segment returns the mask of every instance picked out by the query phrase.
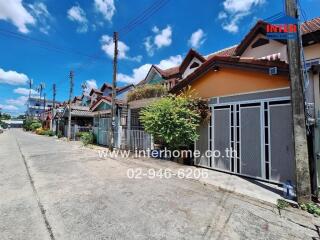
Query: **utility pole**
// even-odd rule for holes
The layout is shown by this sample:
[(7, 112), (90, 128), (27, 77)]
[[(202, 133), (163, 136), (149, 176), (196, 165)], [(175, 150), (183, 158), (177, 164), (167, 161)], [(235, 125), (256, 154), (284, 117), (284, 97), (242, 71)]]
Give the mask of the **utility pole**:
[(45, 122), (45, 118), (46, 106), (46, 93), (44, 93), (44, 97), (43, 106), (43, 119)]
[(74, 73), (71, 69), (69, 76), (70, 80), (70, 85), (69, 98), (69, 102), (68, 106), (69, 110), (68, 119), (68, 141), (70, 141), (71, 137), (71, 110), (72, 112), (71, 106), (71, 102), (73, 91), (73, 83)]
[(29, 83), (29, 90), (28, 105), (28, 117), (30, 117), (30, 101), (31, 95), (32, 85), (32, 81), (30, 78)]
[[(311, 187), (309, 165), (309, 161), (306, 132), (306, 123), (304, 104), (303, 81), (301, 71), (301, 66), (299, 36), (296, 38), (287, 40), (287, 49), (288, 55), (291, 90), (291, 97), (293, 121), (294, 137), (294, 154), (296, 173), (296, 180), (297, 200), (299, 203), (303, 203), (311, 201)], [(289, 16), (297, 19), (297, 5), (296, 0), (286, 0), (286, 14)]]
[(110, 143), (109, 147), (112, 152), (114, 145), (114, 138), (115, 122), (116, 108), (115, 104), (116, 94), (116, 90), (117, 70), (117, 66), (118, 46), (118, 32), (114, 32), (113, 38), (114, 44), (114, 52), (113, 71), (112, 90), (111, 110), (110, 137)]
[(43, 91), (45, 87), (44, 83), (40, 83), (40, 84), (37, 89), (37, 90), (39, 94), (40, 99), (39, 100), (39, 115), (36, 117), (40, 117), (41, 115), (41, 101), (42, 91)]
[(53, 130), (54, 120), (55, 110), (55, 106), (56, 90), (56, 85), (54, 82), (53, 87), (53, 98), (52, 111), (51, 118), (52, 116), (51, 123), (51, 130)]

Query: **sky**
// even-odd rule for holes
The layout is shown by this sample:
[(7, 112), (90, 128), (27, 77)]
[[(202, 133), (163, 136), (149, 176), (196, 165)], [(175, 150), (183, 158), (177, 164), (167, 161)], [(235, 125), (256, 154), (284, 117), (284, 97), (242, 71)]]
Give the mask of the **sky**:
[[(199, 1), (185, 0), (58, 0), (0, 0), (0, 111), (17, 115), (25, 111), (25, 104), (29, 93), (28, 82), (32, 80), (33, 86), (32, 94), (37, 95), (36, 90), (40, 83), (44, 83), (45, 87), (46, 98), (52, 98), (52, 84), (57, 83), (57, 101), (67, 100), (69, 95), (69, 70), (74, 70), (74, 95), (81, 95), (82, 91), (81, 84), (86, 83), (89, 88), (99, 87), (105, 82), (111, 83), (113, 71), (112, 63), (113, 55), (113, 31), (119, 32), (118, 79), (117, 85), (122, 86), (132, 83), (136, 83), (143, 79), (153, 63), (163, 69), (179, 65), (190, 48), (194, 48), (200, 53), (205, 55), (239, 43), (258, 19), (264, 19), (283, 11), (284, 7), (283, 0), (203, 0)], [(300, 4), (305, 13), (307, 20), (319, 16), (320, 0), (300, 0)], [(129, 23), (139, 17), (148, 16), (134, 26)]]

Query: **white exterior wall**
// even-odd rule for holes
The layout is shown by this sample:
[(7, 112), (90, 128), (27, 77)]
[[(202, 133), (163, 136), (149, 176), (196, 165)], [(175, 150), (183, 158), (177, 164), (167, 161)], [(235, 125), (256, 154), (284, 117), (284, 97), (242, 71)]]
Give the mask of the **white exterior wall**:
[(272, 54), (276, 54), (280, 53), (280, 59), (287, 62), (287, 54), (286, 45), (281, 43), (274, 40), (270, 40), (270, 43), (254, 48), (251, 47), (253, 43), (260, 38), (265, 38), (265, 36), (261, 34), (260, 34), (256, 36), (256, 37), (241, 56), (242, 57), (251, 57), (259, 59), (260, 58), (272, 55)]
[(185, 71), (184, 72), (182, 76), (184, 78), (196, 70), (198, 67), (197, 67), (190, 69), (190, 67), (194, 62), (195, 64), (195, 62), (199, 64), (199, 66), (202, 64), (200, 60), (196, 58), (194, 58), (189, 64)]

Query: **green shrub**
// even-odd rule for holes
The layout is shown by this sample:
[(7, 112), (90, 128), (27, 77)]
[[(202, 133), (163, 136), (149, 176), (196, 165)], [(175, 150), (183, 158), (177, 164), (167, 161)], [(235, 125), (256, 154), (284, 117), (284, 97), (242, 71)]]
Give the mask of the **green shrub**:
[(308, 203), (302, 204), (300, 205), (301, 209), (306, 211), (310, 213), (311, 214), (315, 214), (319, 216), (320, 216), (320, 208), (317, 204), (310, 202), (312, 203)]
[(42, 127), (42, 124), (40, 122), (36, 121), (34, 122), (32, 122), (30, 126), (30, 130), (32, 131), (36, 131), (35, 130)]
[(77, 138), (81, 138), (84, 133), (87, 133), (85, 132), (77, 132), (76, 135)]
[(0, 127), (4, 128), (5, 130), (8, 126), (8, 124), (0, 120)]
[(23, 123), (23, 128), (27, 131), (34, 131), (38, 128), (41, 127), (41, 123), (37, 120), (33, 119), (25, 119)]
[(50, 136), (54, 136), (55, 135), (53, 131), (51, 130), (46, 130), (45, 133), (45, 135)]
[(85, 146), (89, 144), (93, 144), (95, 141), (95, 137), (93, 133), (91, 132), (84, 132), (82, 133), (80, 138), (82, 142)]
[(290, 204), (285, 200), (281, 199), (277, 199), (277, 207), (279, 210), (284, 209), (290, 206)]
[(199, 126), (201, 117), (198, 111), (194, 106), (194, 99), (187, 96), (167, 96), (153, 103), (141, 111), (140, 118), (146, 132), (158, 139), (162, 139), (167, 147), (171, 149), (177, 149), (180, 147), (185, 147), (191, 145), (194, 141), (198, 139), (197, 128)]
[(63, 135), (61, 131), (58, 131), (57, 137), (60, 138), (64, 137), (63, 136)]
[(145, 84), (147, 85), (140, 86), (128, 93), (127, 98), (128, 102), (141, 99), (159, 97), (164, 96), (168, 94), (168, 92), (166, 88), (162, 85), (158, 84)]

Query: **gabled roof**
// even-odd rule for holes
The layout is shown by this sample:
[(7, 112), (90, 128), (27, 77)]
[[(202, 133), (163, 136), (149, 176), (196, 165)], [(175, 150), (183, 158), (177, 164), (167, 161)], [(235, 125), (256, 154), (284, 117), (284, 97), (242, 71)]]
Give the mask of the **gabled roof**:
[(253, 71), (258, 71), (265, 72), (267, 75), (270, 67), (278, 67), (278, 74), (283, 74), (288, 75), (288, 66), (285, 62), (279, 61), (260, 60), (251, 58), (229, 57), (218, 56), (214, 56), (203, 64), (186, 78), (172, 88), (169, 92), (176, 93), (181, 90), (203, 75), (204, 74), (212, 69), (217, 69), (225, 67), (232, 68), (245, 69)]
[(182, 62), (179, 68), (179, 72), (182, 74), (186, 69), (191, 61), (192, 61), (193, 58), (196, 58), (202, 62), (202, 63), (206, 61), (206, 59), (196, 51), (194, 49), (190, 49), (186, 56)]
[[(112, 99), (110, 96), (102, 96), (100, 97), (99, 97), (97, 101), (90, 107), (90, 110), (93, 111), (101, 102), (105, 102), (111, 105)], [(123, 101), (116, 99), (116, 102), (114, 102), (118, 105), (122, 105), (123, 103)]]
[(235, 51), (238, 45), (234, 45), (229, 47), (228, 47), (217, 51), (206, 56), (207, 60), (208, 60), (215, 56), (233, 56), (235, 55)]
[(320, 17), (317, 17), (313, 19), (307, 21), (302, 24), (301, 25), (301, 32), (303, 35), (318, 31), (320, 31)]
[(92, 88), (89, 94), (91, 97), (93, 93), (102, 94), (102, 92), (98, 89)]
[[(259, 20), (243, 39), (240, 44), (239, 44), (235, 50), (234, 55), (239, 56), (241, 56), (256, 36), (260, 33), (264, 35), (266, 35), (266, 27), (268, 23), (264, 21), (260, 20)], [(308, 40), (312, 38), (312, 36), (314, 41), (320, 42), (320, 17), (318, 17), (311, 20), (302, 23), (301, 26), (302, 41), (304, 45), (308, 44)], [(286, 40), (276, 40), (276, 41), (284, 43), (286, 43)], [(317, 36), (313, 33), (317, 32)]]
[(119, 94), (126, 91), (127, 90), (128, 90), (133, 87), (135, 86), (132, 84), (130, 84), (122, 87), (118, 87), (117, 90), (117, 94)]
[(100, 89), (101, 92), (103, 92), (106, 88), (111, 89), (112, 89), (112, 85), (107, 83), (104, 83)]

